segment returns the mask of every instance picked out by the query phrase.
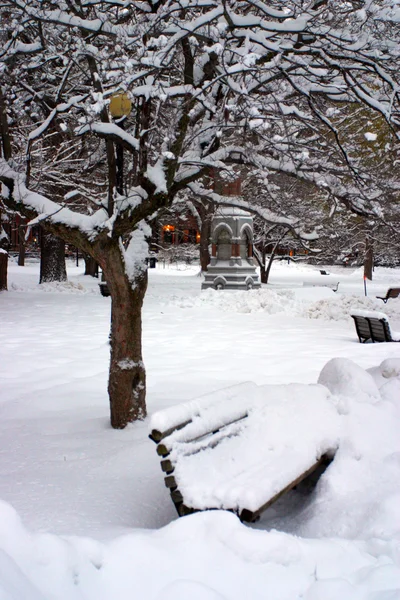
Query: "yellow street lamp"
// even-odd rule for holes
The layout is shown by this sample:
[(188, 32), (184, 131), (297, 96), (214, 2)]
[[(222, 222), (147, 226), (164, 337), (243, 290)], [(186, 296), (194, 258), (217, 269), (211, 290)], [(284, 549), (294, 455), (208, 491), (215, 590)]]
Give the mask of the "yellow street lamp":
[[(125, 93), (118, 93), (111, 96), (109, 107), (110, 113), (113, 119), (122, 119), (130, 114), (132, 107), (132, 103), (127, 94)], [(124, 165), (123, 154), (123, 146), (120, 144), (116, 144), (116, 190), (122, 196), (124, 192), (123, 181), (124, 177), (123, 176)], [(124, 119), (118, 123), (120, 129), (124, 129)]]
[(132, 103), (127, 94), (125, 93), (119, 93), (112, 96), (110, 102), (109, 106), (110, 112), (113, 118), (121, 118), (130, 114), (132, 107)]

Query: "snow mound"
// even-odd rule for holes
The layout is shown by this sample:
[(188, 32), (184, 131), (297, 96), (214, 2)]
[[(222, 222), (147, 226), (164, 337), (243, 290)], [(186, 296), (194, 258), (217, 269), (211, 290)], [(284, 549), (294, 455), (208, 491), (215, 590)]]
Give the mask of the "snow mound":
[(389, 401), (394, 398), (400, 399), (400, 358), (391, 358), (383, 361), (379, 366), (368, 369), (368, 373), (372, 376), (378, 388), (383, 399), (388, 399)]
[(366, 401), (375, 402), (380, 399), (380, 395), (379, 390), (372, 376), (372, 375), (350, 360), (342, 358), (334, 358), (327, 363), (322, 370), (318, 379), (318, 383), (328, 388), (332, 394), (352, 397), (361, 399)]
[[(332, 539), (304, 539), (277, 531), (257, 531), (244, 526), (233, 514), (220, 511), (210, 511), (185, 517), (157, 531), (134, 531), (104, 544), (80, 537), (66, 538), (39, 533), (31, 535), (26, 529), (14, 529), (14, 538), (18, 549), (5, 546), (0, 553), (0, 599), (5, 600), (130, 600), (137, 598), (149, 600), (242, 600), (245, 596), (253, 600), (306, 598), (310, 600), (398, 600), (400, 590), (400, 568), (382, 543), (366, 544), (362, 542)], [(92, 554), (94, 545), (104, 558), (101, 564), (94, 564)], [(0, 523), (7, 512), (6, 506), (0, 505)], [(30, 538), (30, 544), (23, 550), (24, 538)], [(4, 546), (0, 534), (0, 547)]]
[[(231, 512), (209, 511), (188, 516), (157, 530), (129, 530), (123, 535), (105, 542), (76, 536), (66, 537), (28, 531), (15, 510), (9, 504), (0, 501), (0, 599), (6, 600), (130, 600), (134, 597), (152, 600), (242, 600), (244, 596), (253, 600), (303, 598), (309, 600), (397, 600), (400, 596), (400, 447), (399, 424), (400, 420), (399, 387), (387, 387), (400, 384), (400, 358), (389, 358), (366, 372), (345, 359), (335, 358), (321, 370), (320, 380), (337, 392), (347, 393), (348, 411), (339, 415), (335, 412), (336, 397), (320, 385), (259, 386), (243, 384), (218, 393), (218, 397), (227, 401), (234, 391), (240, 394), (259, 388), (265, 401), (266, 389), (272, 392), (266, 405), (274, 407), (268, 435), (258, 441), (257, 454), (266, 446), (294, 438), (290, 423), (296, 428), (304, 412), (301, 407), (309, 402), (309, 392), (319, 390), (311, 404), (310, 435), (318, 436), (321, 423), (319, 401), (332, 402), (331, 412), (339, 430), (339, 448), (333, 461), (308, 499), (303, 500), (297, 518), (285, 513), (285, 520), (291, 519), (295, 535), (275, 530), (261, 519), (258, 526), (267, 530), (245, 527)], [(275, 426), (280, 412), (289, 412), (287, 430)], [(193, 401), (183, 406), (185, 416), (198, 409)], [(367, 402), (365, 396), (375, 398), (378, 388), (382, 401)], [(179, 404), (172, 413), (170, 424), (179, 418)], [(168, 419), (154, 419), (157, 425), (168, 425)], [(303, 390), (303, 401), (298, 403), (299, 390)], [(216, 410), (210, 401), (206, 403), (210, 410)]]
[(211, 307), (225, 312), (248, 313), (262, 312), (268, 314), (274, 314), (283, 312), (292, 313), (298, 312), (301, 305), (296, 299), (294, 291), (288, 290), (273, 290), (260, 288), (262, 289), (244, 291), (232, 290), (228, 290), (220, 291), (211, 289), (203, 290), (199, 296), (193, 297), (181, 297), (175, 296), (171, 298), (169, 304), (182, 308), (188, 308)]
[(156, 600), (223, 600), (227, 599), (215, 590), (198, 582), (181, 579), (173, 582), (162, 589), (159, 595), (157, 595)]
[[(301, 316), (314, 319), (331, 320), (335, 321), (348, 319), (354, 311), (362, 312), (360, 311), (379, 312), (382, 308), (382, 302), (373, 298), (367, 297), (363, 297), (352, 295), (342, 295), (338, 294), (333, 298), (320, 300), (311, 304), (302, 310)], [(400, 303), (392, 303), (385, 306), (385, 314), (390, 318), (400, 320)]]
[(400, 359), (391, 358), (383, 361), (379, 367), (383, 377), (386, 379), (393, 377), (400, 377)]
[(379, 366), (365, 371), (350, 360), (338, 358), (330, 360), (321, 371), (318, 382), (328, 387), (333, 394), (332, 399), (341, 414), (340, 441), (335, 459), (318, 484), (314, 501), (302, 512), (297, 531), (299, 535), (307, 536), (318, 529), (320, 535), (336, 535), (341, 537), (388, 540), (400, 540), (400, 437), (398, 433), (398, 426), (400, 415), (400, 358), (384, 360)]
[[(329, 290), (329, 296), (315, 301), (315, 291), (313, 300), (303, 296), (302, 291), (297, 290), (261, 288), (261, 289), (245, 291), (229, 290), (222, 291), (210, 289), (204, 290), (197, 296), (171, 296), (165, 304), (183, 309), (204, 308), (216, 309), (224, 312), (245, 313), (257, 313), (274, 314), (283, 313), (304, 318), (339, 321), (349, 319), (353, 310), (375, 312), (382, 310), (382, 302), (374, 298), (353, 295), (335, 294)], [(385, 305), (385, 312), (389, 319), (400, 321), (400, 302), (392, 302)], [(327, 289), (321, 288), (323, 293), (327, 293)], [(317, 293), (321, 293), (320, 288)]]
[(33, 286), (20, 286), (14, 283), (11, 284), (10, 291), (19, 292), (55, 293), (76, 294), (82, 295), (87, 294), (98, 295), (100, 291), (96, 288), (88, 288), (78, 282), (66, 281), (64, 282), (55, 282), (38, 284)]

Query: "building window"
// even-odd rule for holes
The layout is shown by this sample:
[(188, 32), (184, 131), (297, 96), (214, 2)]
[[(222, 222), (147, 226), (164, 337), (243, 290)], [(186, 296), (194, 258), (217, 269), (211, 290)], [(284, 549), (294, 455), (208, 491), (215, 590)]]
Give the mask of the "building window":
[(175, 240), (175, 227), (172, 225), (164, 225), (163, 228), (163, 242), (166, 244), (173, 244)]

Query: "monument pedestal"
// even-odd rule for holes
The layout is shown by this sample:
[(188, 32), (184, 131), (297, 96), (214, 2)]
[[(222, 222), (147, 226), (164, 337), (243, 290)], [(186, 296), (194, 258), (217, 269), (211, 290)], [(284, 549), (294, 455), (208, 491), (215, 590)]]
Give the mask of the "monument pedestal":
[(202, 288), (247, 290), (260, 287), (261, 285), (254, 263), (253, 254), (253, 219), (251, 215), (243, 210), (232, 208), (225, 208), (219, 210), (213, 220), (211, 237), (212, 245), (212, 257), (206, 273)]

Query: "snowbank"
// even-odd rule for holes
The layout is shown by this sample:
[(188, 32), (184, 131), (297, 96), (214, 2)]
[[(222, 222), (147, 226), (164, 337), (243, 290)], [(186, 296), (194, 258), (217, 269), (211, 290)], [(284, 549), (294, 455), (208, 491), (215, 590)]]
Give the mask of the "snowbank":
[[(225, 312), (248, 313), (264, 313), (270, 315), (281, 313), (305, 318), (337, 321), (349, 319), (353, 310), (376, 312), (382, 311), (382, 302), (373, 297), (336, 293), (327, 288), (312, 288), (305, 290), (272, 289), (264, 287), (258, 290), (240, 291), (218, 291), (211, 289), (204, 290), (198, 296), (183, 296), (173, 295), (165, 304), (183, 309), (202, 308), (211, 308)], [(400, 301), (394, 301), (385, 305), (385, 313), (389, 319), (400, 321)]]
[(10, 284), (10, 291), (17, 292), (51, 293), (72, 294), (97, 294), (99, 293), (98, 289), (91, 287), (87, 287), (78, 282), (64, 281), (66, 282), (54, 282), (30, 285), (31, 286), (21, 286), (14, 283)]
[[(349, 315), (358, 289), (360, 310), (384, 310), (392, 324), (398, 314), (399, 298), (386, 304), (363, 297), (362, 273), (341, 283), (337, 295), (329, 290), (300, 288), (305, 273), (293, 265), (279, 266), (281, 289), (263, 289), (259, 297), (250, 291), (238, 308), (249, 314), (237, 316), (237, 295), (208, 293), (210, 303), (191, 299), (203, 296), (194, 270), (150, 269), (144, 314), (144, 353), (147, 370), (149, 413), (249, 379), (255, 385), (316, 382), (323, 366), (320, 383), (328, 389), (340, 430), (339, 447), (335, 459), (311, 493), (297, 489), (276, 502), (252, 528), (243, 526), (233, 514), (218, 510), (178, 519), (164, 484), (153, 442), (147, 439), (147, 423), (139, 423), (122, 431), (111, 431), (108, 424), (107, 374), (110, 301), (99, 294), (98, 283), (69, 264), (69, 278), (89, 291), (85, 296), (74, 287), (40, 294), (38, 264), (21, 268), (10, 264), (9, 283), (18, 287), (1, 295), (0, 312), (0, 495), (11, 504), (0, 503), (0, 600), (169, 600), (266, 600), (397, 600), (400, 596), (400, 466), (400, 344), (358, 344)], [(400, 280), (400, 271), (377, 269), (374, 278), (377, 295)], [(319, 321), (298, 317), (313, 303), (320, 312)], [(278, 306), (290, 312), (271, 312), (272, 318), (263, 317)], [(356, 370), (349, 357), (368, 370)], [(268, 306), (271, 290), (275, 295), (274, 307)], [(195, 310), (176, 309), (186, 302)], [(22, 515), (25, 527), (11, 505)]]
[[(301, 516), (304, 537), (293, 536), (283, 532), (257, 530), (245, 527), (233, 514), (222, 511), (211, 511), (182, 518), (162, 529), (153, 531), (137, 530), (106, 543), (86, 538), (58, 536), (27, 531), (14, 509), (0, 501), (0, 599), (6, 600), (130, 600), (135, 597), (151, 600), (243, 600), (244, 595), (253, 600), (303, 598), (307, 600), (397, 600), (400, 596), (400, 392), (400, 359), (387, 359), (367, 372), (349, 361), (334, 358), (322, 370), (319, 381), (336, 408), (339, 421), (339, 448), (334, 461), (326, 471)], [(298, 395), (299, 388), (286, 386), (287, 395), (283, 394), (283, 386), (277, 386), (283, 407)], [(288, 432), (275, 430), (271, 421), (271, 440), (282, 441)], [(320, 539), (307, 539), (307, 533), (316, 528)], [(297, 407), (292, 406), (294, 420)], [(177, 418), (177, 408), (171, 419)], [(319, 386), (308, 386), (310, 391)], [(159, 416), (153, 422), (160, 424)]]
[(222, 311), (245, 313), (263, 312), (267, 314), (275, 314), (281, 312), (290, 312), (297, 311), (300, 305), (296, 300), (294, 291), (288, 290), (272, 290), (263, 288), (261, 289), (247, 291), (229, 290), (220, 291), (211, 289), (203, 290), (200, 295), (193, 297), (184, 297), (174, 296), (169, 300), (168, 305), (180, 308), (196, 308), (205, 307), (216, 308)]
[[(129, 600), (136, 597), (148, 600), (241, 600), (246, 596), (252, 600), (303, 598), (307, 600), (398, 600), (400, 589), (400, 569), (380, 544), (337, 540), (307, 540), (275, 531), (268, 532), (252, 530), (242, 525), (234, 515), (224, 512), (201, 513), (181, 519), (158, 531), (150, 532), (133, 532), (106, 544), (80, 538), (64, 538), (27, 532), (9, 506), (1, 504), (0, 509), (0, 538), (4, 549), (0, 554), (0, 597), (4, 600)], [(4, 528), (12, 540), (4, 540)]]
[[(382, 309), (382, 302), (374, 298), (351, 295), (339, 295), (331, 298), (312, 303), (303, 309), (302, 316), (315, 319), (332, 320), (342, 320), (347, 318), (356, 311), (360, 314), (363, 312), (380, 312)], [(385, 305), (385, 314), (389, 319), (400, 320), (400, 302), (392, 302)]]

